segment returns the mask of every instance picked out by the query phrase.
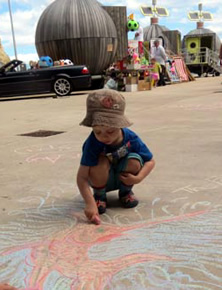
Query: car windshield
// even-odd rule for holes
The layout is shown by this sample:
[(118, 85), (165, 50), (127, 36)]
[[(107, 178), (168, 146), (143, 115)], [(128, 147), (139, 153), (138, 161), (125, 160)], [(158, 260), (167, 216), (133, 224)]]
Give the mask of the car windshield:
[(21, 61), (17, 60), (13, 60), (1, 67), (0, 68), (0, 73), (9, 72), (15, 72), (23, 70), (23, 72), (26, 68), (26, 65)]
[(15, 68), (14, 69), (14, 64), (13, 64), (9, 65), (9, 66), (5, 68), (5, 72), (14, 72), (19, 70), (19, 66)]

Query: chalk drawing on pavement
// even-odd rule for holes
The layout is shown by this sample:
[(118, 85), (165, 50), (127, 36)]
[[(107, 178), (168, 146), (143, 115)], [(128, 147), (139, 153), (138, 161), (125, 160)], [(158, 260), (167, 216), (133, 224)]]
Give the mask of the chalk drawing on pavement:
[(81, 155), (81, 153), (79, 150), (79, 146), (78, 146), (74, 143), (72, 144), (48, 145), (40, 145), (42, 146), (35, 145), (28, 147), (24, 147), (15, 149), (14, 152), (15, 153), (22, 156), (24, 158), (27, 163), (33, 163), (45, 161), (54, 164), (60, 160), (65, 158), (74, 159), (80, 159)]
[[(75, 289), (153, 289), (210, 289), (214, 287), (220, 288), (222, 284), (221, 272), (222, 258), (221, 244), (222, 240), (222, 205), (215, 206), (207, 201), (197, 204), (184, 206), (187, 202), (186, 196), (180, 196), (179, 201), (185, 201), (178, 210), (178, 216), (166, 210), (162, 216), (155, 215), (155, 209), (161, 202), (161, 198), (156, 198), (150, 203), (153, 207), (153, 219), (147, 219), (144, 214), (144, 210), (150, 214), (150, 210), (145, 203), (133, 211), (137, 214), (138, 221), (131, 221), (129, 216), (124, 217), (124, 210), (116, 216), (106, 214), (103, 219), (103, 223), (99, 226), (92, 225), (87, 222), (83, 214), (81, 201), (68, 201), (65, 205), (49, 204), (43, 205), (43, 200), (39, 197), (39, 206), (35, 209), (25, 209), (12, 213), (17, 220), (0, 226), (0, 280), (9, 282), (13, 285), (22, 289), (34, 288), (41, 290), (56, 289), (60, 290)], [(176, 197), (169, 205), (162, 203), (162, 208), (169, 209), (178, 202)], [(46, 195), (45, 200), (50, 196)]]

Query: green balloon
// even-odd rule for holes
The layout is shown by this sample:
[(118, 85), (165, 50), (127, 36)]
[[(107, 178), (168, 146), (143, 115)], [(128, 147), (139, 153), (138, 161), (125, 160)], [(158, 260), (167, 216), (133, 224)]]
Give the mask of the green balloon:
[(133, 31), (134, 31), (138, 30), (139, 26), (139, 23), (137, 21), (133, 20), (129, 20), (127, 23), (127, 26), (128, 30)]

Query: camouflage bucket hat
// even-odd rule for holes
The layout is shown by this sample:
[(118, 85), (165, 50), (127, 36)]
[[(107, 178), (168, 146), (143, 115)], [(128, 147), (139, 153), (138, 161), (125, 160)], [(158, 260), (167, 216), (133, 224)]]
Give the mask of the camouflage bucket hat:
[(117, 128), (122, 128), (131, 126), (132, 124), (128, 119), (128, 118), (124, 116), (125, 106), (125, 99), (119, 92), (112, 90), (106, 89), (108, 90), (102, 89), (89, 94), (87, 98), (87, 111), (86, 116), (80, 124), (88, 127), (99, 126), (105, 126)]

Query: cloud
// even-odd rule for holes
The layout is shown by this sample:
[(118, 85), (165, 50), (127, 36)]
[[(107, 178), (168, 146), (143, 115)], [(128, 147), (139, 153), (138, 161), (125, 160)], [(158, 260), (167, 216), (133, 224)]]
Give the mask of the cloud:
[[(13, 23), (16, 39), (16, 40), (17, 45), (33, 45), (34, 43), (35, 32), (36, 24), (36, 20), (38, 16), (35, 11), (31, 10), (32, 11), (24, 11), (18, 10), (13, 16)], [(0, 29), (0, 33), (2, 38), (6, 43), (6, 45), (12, 45), (11, 26), (8, 14), (4, 14), (3, 17), (3, 24)]]

